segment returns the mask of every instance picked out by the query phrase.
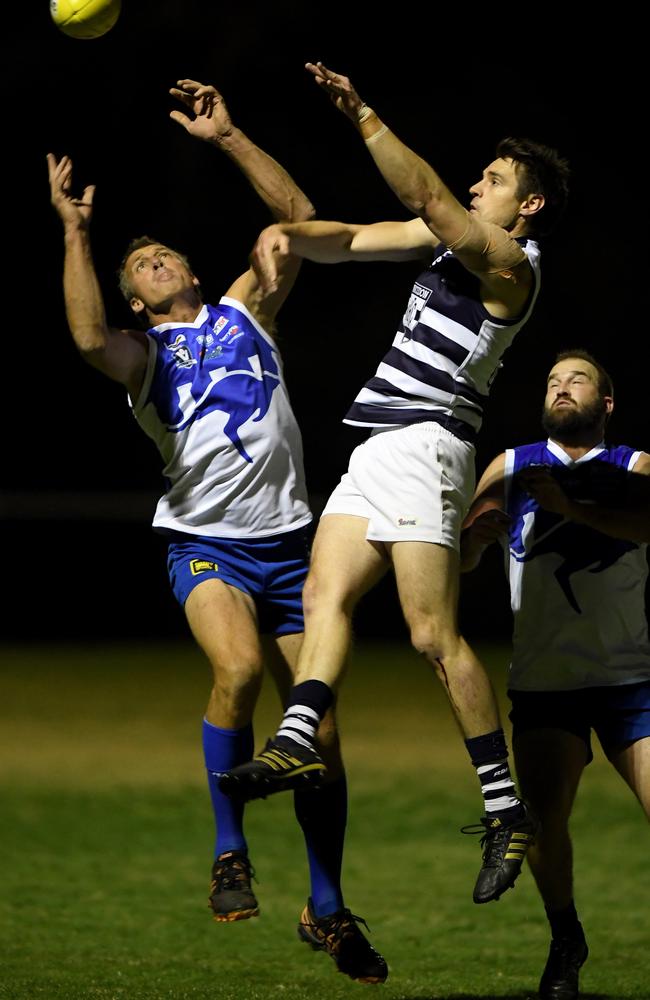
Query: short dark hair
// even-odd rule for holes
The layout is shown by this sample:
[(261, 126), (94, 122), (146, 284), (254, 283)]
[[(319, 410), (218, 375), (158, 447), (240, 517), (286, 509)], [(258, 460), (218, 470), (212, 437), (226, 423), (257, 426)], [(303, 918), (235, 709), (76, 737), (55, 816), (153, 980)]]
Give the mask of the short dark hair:
[(577, 358), (586, 361), (594, 367), (598, 374), (598, 390), (601, 397), (609, 396), (613, 398), (614, 394), (613, 382), (610, 376), (603, 366), (587, 351), (582, 348), (571, 349), (563, 350), (556, 355), (554, 364), (572, 358)]
[(529, 218), (528, 223), (532, 233), (542, 235), (551, 231), (555, 226), (564, 212), (568, 198), (570, 169), (568, 162), (553, 148), (525, 138), (508, 137), (500, 141), (496, 150), (496, 156), (504, 159), (509, 158), (515, 162), (518, 181), (517, 197), (522, 199), (531, 194), (542, 194), (545, 200), (543, 208)]
[[(167, 244), (145, 235), (132, 239), (129, 243), (123, 256), (117, 273), (118, 275), (119, 288), (127, 302), (133, 297), (134, 293), (126, 272), (126, 264), (129, 258), (134, 252), (147, 246), (156, 245), (167, 247)], [(187, 257), (181, 253), (168, 247), (176, 257), (178, 257), (191, 273), (193, 273), (192, 268)]]

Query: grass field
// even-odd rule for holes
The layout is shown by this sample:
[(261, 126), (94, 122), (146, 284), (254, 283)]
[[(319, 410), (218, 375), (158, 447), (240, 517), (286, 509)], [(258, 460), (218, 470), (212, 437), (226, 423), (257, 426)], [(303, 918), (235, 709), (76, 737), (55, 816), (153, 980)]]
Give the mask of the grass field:
[[(500, 902), (476, 908), (470, 898), (480, 859), (478, 839), (458, 835), (459, 826), (476, 821), (480, 813), (479, 788), (437, 682), (405, 647), (365, 646), (357, 650), (340, 709), (351, 796), (344, 884), (347, 904), (370, 923), (373, 944), (387, 957), (391, 976), (384, 987), (361, 986), (338, 974), (330, 959), (307, 949), (296, 937), (296, 922), (307, 893), (306, 860), (289, 795), (251, 804), (247, 814), (247, 834), (259, 881), (260, 918), (231, 925), (216, 925), (206, 906), (213, 833), (200, 749), (200, 719), (208, 688), (208, 671), (200, 654), (190, 645), (4, 648), (0, 702), (0, 781), (2, 785), (0, 932), (0, 998), (93, 998), (231, 1000), (331, 1000), (370, 993), (394, 1000), (513, 1000), (534, 995), (549, 943), (545, 919), (528, 871)], [(598, 753), (583, 782), (574, 817), (577, 900), (592, 952), (581, 978), (585, 1000), (649, 1000), (650, 988), (647, 827), (637, 803)], [(278, 708), (272, 691), (265, 689), (256, 722), (257, 746), (273, 730)], [(479, 646), (502, 696), (505, 650)]]

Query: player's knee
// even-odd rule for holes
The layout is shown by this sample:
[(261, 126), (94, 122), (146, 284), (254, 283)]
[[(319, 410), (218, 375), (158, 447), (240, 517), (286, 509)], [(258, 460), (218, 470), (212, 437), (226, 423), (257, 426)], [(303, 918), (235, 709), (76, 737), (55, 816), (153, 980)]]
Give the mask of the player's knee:
[(343, 590), (324, 574), (312, 571), (308, 576), (303, 591), (303, 603), (304, 613), (306, 618), (315, 614), (326, 611), (351, 615), (355, 603), (353, 597)]
[(256, 701), (261, 686), (263, 669), (261, 663), (243, 659), (214, 667), (214, 695), (220, 701), (225, 701), (242, 705)]
[(436, 619), (428, 618), (412, 623), (410, 629), (411, 643), (414, 649), (423, 656), (437, 669), (437, 665), (449, 652), (449, 638), (446, 631)]

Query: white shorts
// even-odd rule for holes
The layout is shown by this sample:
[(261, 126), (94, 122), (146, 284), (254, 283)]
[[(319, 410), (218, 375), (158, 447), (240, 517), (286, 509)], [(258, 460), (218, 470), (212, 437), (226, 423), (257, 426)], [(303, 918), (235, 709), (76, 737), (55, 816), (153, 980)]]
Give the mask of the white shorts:
[(344, 514), (362, 517), (368, 520), (367, 540), (387, 542), (404, 541), (423, 541), (437, 543), (458, 550), (461, 526), (472, 499), (475, 485), (474, 446), (456, 437), (436, 422), (428, 421), (410, 425), (374, 430), (371, 436), (353, 451), (347, 472), (328, 500), (322, 515)]

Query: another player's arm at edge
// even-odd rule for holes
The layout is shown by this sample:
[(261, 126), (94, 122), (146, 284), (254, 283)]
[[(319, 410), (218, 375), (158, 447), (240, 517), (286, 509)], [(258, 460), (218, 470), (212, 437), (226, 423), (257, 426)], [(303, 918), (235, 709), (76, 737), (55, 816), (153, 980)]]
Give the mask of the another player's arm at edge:
[(372, 224), (358, 224), (318, 220), (292, 224), (281, 223), (268, 227), (260, 235), (250, 258), (264, 288), (273, 289), (277, 282), (277, 266), (279, 261), (288, 256), (295, 256), (320, 263), (334, 264), (349, 261), (403, 261), (423, 259), (431, 254), (437, 244), (436, 239), (422, 220), (417, 218), (407, 221), (383, 222)]
[(463, 523), (460, 542), (460, 568), (462, 573), (469, 572), (477, 567), (487, 547), (494, 542), (499, 541), (507, 532), (510, 520), (505, 510), (505, 452), (499, 455), (487, 466), (480, 479), (469, 511)]
[(65, 155), (58, 163), (53, 154), (47, 155), (52, 203), (64, 226), (64, 295), (67, 319), (74, 342), (84, 360), (112, 379), (125, 385), (134, 400), (138, 396), (146, 369), (148, 349), (145, 332), (112, 328), (107, 325), (103, 298), (93, 262), (89, 230), (95, 186), (86, 187), (80, 200), (71, 197), (72, 161)]
[[(189, 134), (206, 142), (223, 152), (241, 171), (276, 220), (290, 222), (299, 222), (313, 218), (315, 211), (310, 200), (280, 163), (259, 147), (239, 128), (234, 125), (222, 96), (215, 87), (185, 78), (169, 91), (194, 117), (177, 110), (171, 112), (170, 117), (185, 128)], [(231, 285), (226, 294), (245, 305), (260, 323), (270, 332), (276, 315), (292, 287), (300, 267), (300, 258), (296, 256), (277, 261), (278, 287), (274, 290), (262, 288), (252, 268), (246, 271)]]
[[(563, 515), (567, 519), (587, 526), (602, 533), (619, 539), (641, 543), (650, 543), (650, 500), (620, 509), (595, 504), (578, 502), (570, 499), (547, 468), (540, 467), (530, 467), (519, 473), (519, 478), (527, 492), (544, 508)], [(650, 455), (642, 452), (630, 474), (638, 476), (650, 477)], [(648, 491), (643, 491), (650, 499), (650, 480), (648, 480)]]

